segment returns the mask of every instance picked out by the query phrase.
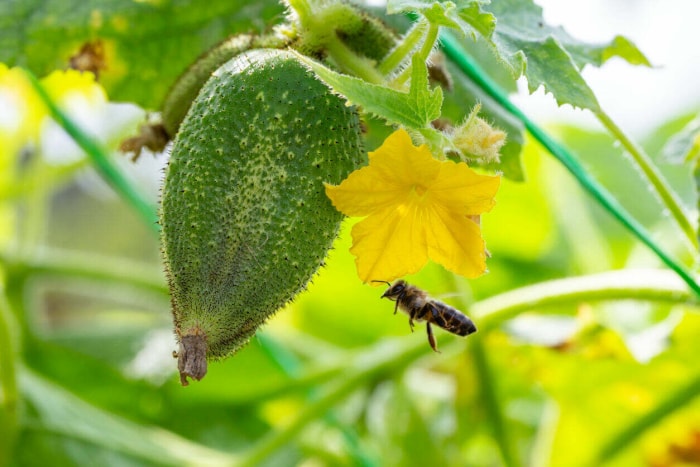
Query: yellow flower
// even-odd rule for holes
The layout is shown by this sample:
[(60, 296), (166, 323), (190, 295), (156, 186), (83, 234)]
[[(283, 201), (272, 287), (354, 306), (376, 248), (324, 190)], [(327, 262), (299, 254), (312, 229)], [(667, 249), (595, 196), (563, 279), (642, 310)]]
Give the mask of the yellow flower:
[(0, 63), (0, 136), (2, 140), (3, 160), (6, 162), (15, 157), (16, 153), (29, 141), (35, 140), (39, 133), (41, 122), (47, 111), (40, 99), (34, 92), (23, 71), (19, 68), (10, 68)]
[(436, 160), (425, 145), (415, 148), (406, 130), (398, 130), (387, 138), (380, 148), (369, 154), (369, 165), (354, 172), (338, 186), (326, 185), (326, 194), (338, 210), (349, 216), (367, 216), (352, 228), (353, 245), (351, 251), (355, 257), (359, 277), (364, 282), (375, 280), (389, 281), (419, 271), (431, 259), (453, 272), (471, 278), (477, 277), (485, 272), (486, 252), (479, 225), (469, 216), (477, 216), (490, 210), (495, 203), (494, 197), (500, 183), (500, 177), (479, 175), (463, 163)]
[[(21, 67), (9, 68), (0, 62), (0, 151), (0, 168), (6, 168), (22, 148), (29, 144), (36, 143), (40, 137), (43, 124), (49, 115), (48, 110), (34, 90)], [(47, 92), (63, 110), (71, 114), (93, 110), (107, 103), (106, 91), (96, 82), (93, 73), (84, 73), (73, 70), (53, 72), (40, 81)]]
[(49, 95), (56, 101), (59, 106), (64, 106), (76, 100), (86, 103), (84, 105), (89, 108), (104, 105), (107, 101), (107, 96), (105, 91), (99, 83), (98, 84), (93, 73), (69, 69), (64, 71), (56, 70), (41, 80), (42, 83)]

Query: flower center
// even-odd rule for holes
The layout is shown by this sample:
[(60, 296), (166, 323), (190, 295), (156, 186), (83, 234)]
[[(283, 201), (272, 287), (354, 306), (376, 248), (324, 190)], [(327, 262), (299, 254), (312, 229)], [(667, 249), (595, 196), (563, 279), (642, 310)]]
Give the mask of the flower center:
[(426, 192), (428, 188), (420, 184), (417, 184), (412, 186), (413, 190), (418, 196), (422, 198)]

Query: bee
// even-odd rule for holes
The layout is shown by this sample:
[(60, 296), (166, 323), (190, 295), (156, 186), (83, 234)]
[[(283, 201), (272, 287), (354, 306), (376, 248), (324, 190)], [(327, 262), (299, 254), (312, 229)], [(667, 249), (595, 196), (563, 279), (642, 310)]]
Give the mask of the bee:
[(394, 284), (384, 281), (372, 281), (386, 283), (389, 287), (380, 298), (387, 298), (396, 302), (394, 314), (400, 309), (409, 315), (409, 324), (412, 332), (414, 327), (414, 321), (418, 322), (425, 321), (429, 344), (434, 351), (439, 353), (431, 325), (431, 323), (451, 333), (461, 336), (466, 336), (477, 331), (476, 327), (472, 320), (460, 311), (442, 302), (429, 298), (426, 292), (415, 286), (410, 285), (403, 280), (397, 280)]

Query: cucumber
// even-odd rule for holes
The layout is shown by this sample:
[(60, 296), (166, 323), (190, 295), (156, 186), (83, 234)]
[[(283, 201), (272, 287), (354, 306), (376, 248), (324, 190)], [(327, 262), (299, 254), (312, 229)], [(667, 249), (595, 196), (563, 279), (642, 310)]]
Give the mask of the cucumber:
[(163, 126), (170, 139), (174, 138), (191, 104), (204, 84), (215, 70), (232, 58), (245, 51), (256, 48), (277, 48), (282, 49), (288, 45), (289, 40), (285, 37), (272, 34), (261, 36), (249, 34), (239, 34), (228, 38), (215, 46), (200, 57), (178, 78), (169, 91), (162, 105), (161, 115)]
[(287, 47), (292, 39), (276, 34), (269, 34), (260, 36), (249, 34), (239, 34), (230, 37), (219, 43), (202, 55), (183, 72), (171, 87), (161, 106), (161, 123), (146, 123), (140, 127), (139, 134), (124, 140), (120, 145), (121, 150), (128, 153), (133, 153), (133, 160), (137, 160), (145, 147), (153, 152), (162, 152), (168, 143), (174, 138), (192, 103), (205, 83), (214, 71), (234, 57), (248, 50), (262, 48), (276, 48), (281, 49)]
[(303, 66), (290, 51), (259, 49), (242, 53), (215, 71), (193, 103), (178, 132), (166, 172), (161, 203), (162, 248), (170, 287), (176, 336), (179, 342), (178, 363), (182, 385), (187, 385), (187, 377), (199, 380), (206, 374), (207, 359), (220, 359), (244, 346), (262, 323), (301, 292), (320, 266), (337, 235), (342, 217), (325, 196), (323, 182), (337, 184), (366, 161), (358, 114)]

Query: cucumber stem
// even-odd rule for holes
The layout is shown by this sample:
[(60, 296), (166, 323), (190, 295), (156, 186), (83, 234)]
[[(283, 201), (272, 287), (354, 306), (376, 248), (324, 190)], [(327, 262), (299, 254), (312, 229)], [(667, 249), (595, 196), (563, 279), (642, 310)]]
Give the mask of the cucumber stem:
[(409, 54), (416, 48), (420, 41), (424, 36), (429, 25), (427, 20), (423, 18), (419, 21), (413, 24), (411, 28), (403, 37), (396, 46), (383, 60), (377, 67), (378, 71), (385, 76), (389, 75), (400, 65), (404, 62)]
[(672, 257), (656, 242), (652, 238), (649, 232), (618, 202), (616, 198), (593, 178), (567, 148), (556, 141), (530, 119), (508, 99), (507, 95), (468, 55), (454, 37), (447, 32), (443, 32), (441, 39), (446, 55), (453, 60), (463, 73), (480, 87), (506, 110), (522, 122), (532, 136), (558, 160), (577, 180), (582, 187), (606, 210), (643, 243), (653, 251), (659, 259), (678, 274), (696, 294), (700, 295), (700, 286), (687, 268)]
[(610, 117), (605, 111), (599, 110), (594, 113), (598, 119), (621, 143), (631, 156), (633, 160), (653, 186), (656, 193), (682, 230), (685, 236), (685, 240), (691, 244), (694, 253), (698, 248), (696, 231), (684, 210), (681, 203), (676, 194), (671, 188), (651, 159), (640, 146), (630, 139), (625, 133)]
[(353, 51), (334, 34), (326, 43), (326, 48), (330, 57), (336, 65), (344, 72), (362, 79), (370, 83), (377, 84), (383, 84), (385, 81), (383, 75), (376, 70), (370, 60), (360, 56)]
[[(427, 63), (429, 56), (432, 51), (439, 36), (439, 26), (433, 23), (429, 23), (428, 29), (425, 33), (423, 43), (420, 49), (416, 54), (422, 62)], [(391, 83), (392, 87), (401, 88), (409, 78), (412, 72), (412, 67), (406, 67)]]
[(604, 465), (653, 427), (679, 409), (685, 407), (700, 395), (700, 374), (694, 374), (686, 383), (675, 390), (665, 399), (645, 414), (636, 418), (627, 426), (606, 441), (594, 456), (592, 462), (584, 465)]
[(10, 465), (14, 443), (18, 430), (19, 416), (18, 412), (19, 394), (15, 364), (17, 355), (18, 337), (11, 329), (14, 318), (4, 294), (4, 289), (0, 288), (0, 386), (2, 397), (0, 401), (0, 434), (0, 466)]

